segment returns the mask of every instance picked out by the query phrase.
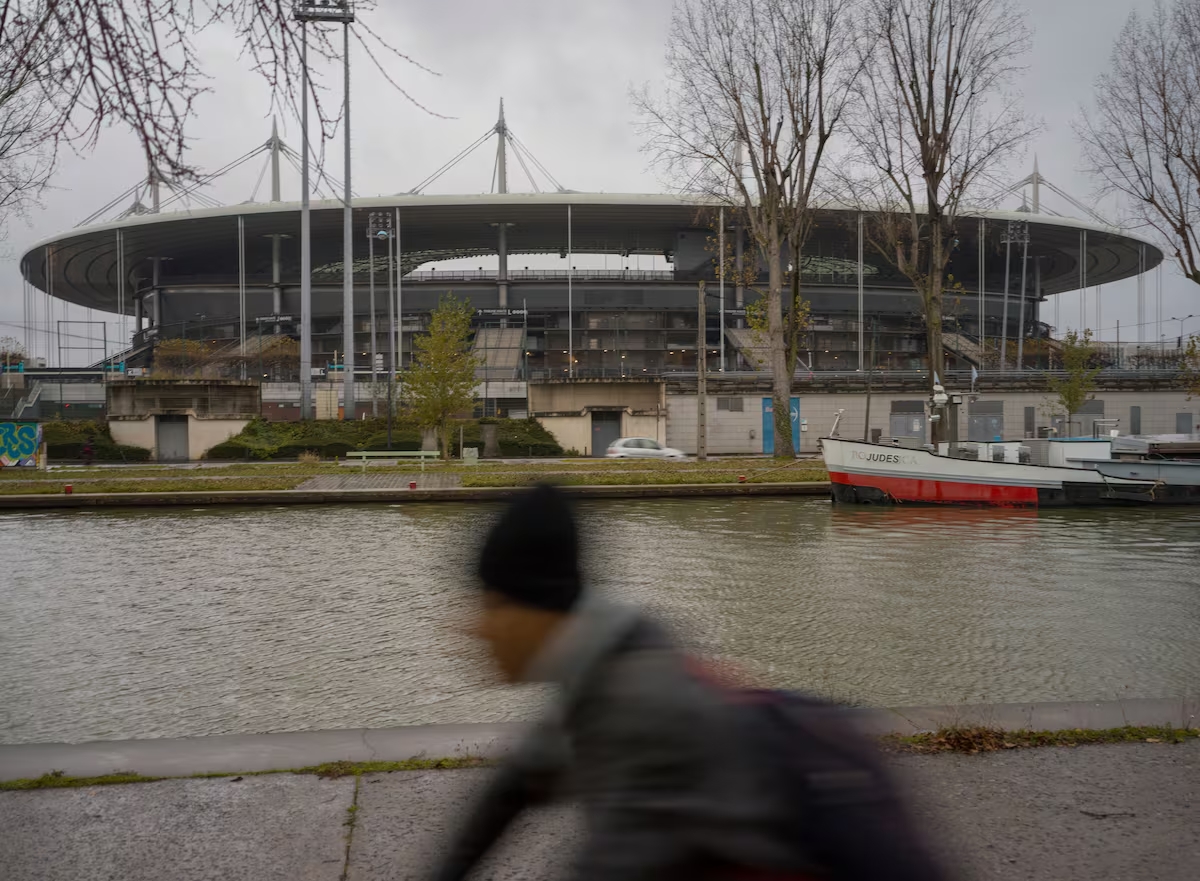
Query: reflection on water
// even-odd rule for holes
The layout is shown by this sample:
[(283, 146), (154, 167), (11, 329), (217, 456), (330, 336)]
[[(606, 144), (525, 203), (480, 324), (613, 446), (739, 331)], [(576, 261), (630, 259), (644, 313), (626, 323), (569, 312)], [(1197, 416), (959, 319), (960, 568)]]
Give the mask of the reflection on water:
[[(487, 678), (479, 648), (465, 632), (473, 607), (468, 575), (473, 548), (494, 510), (480, 505), (237, 509), (180, 512), (0, 515), (0, 742), (170, 736), (527, 718), (542, 698), (536, 690), (500, 689)], [(1105, 510), (1038, 512), (909, 508), (831, 508), (826, 502), (785, 500), (593, 502), (582, 508), (591, 542), (587, 565), (595, 584), (658, 610), (697, 646), (730, 659), (756, 683), (806, 688), (847, 701), (893, 705), (1182, 695), (1200, 683), (1200, 512)]]

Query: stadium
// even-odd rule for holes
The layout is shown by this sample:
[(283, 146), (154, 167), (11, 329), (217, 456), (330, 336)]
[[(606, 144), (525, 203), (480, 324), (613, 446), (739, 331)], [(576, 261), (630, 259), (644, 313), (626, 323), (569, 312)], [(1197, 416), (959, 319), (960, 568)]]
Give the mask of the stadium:
[[(760, 294), (754, 288), (719, 279), (715, 256), (722, 217), (727, 251), (743, 266), (762, 263), (743, 229), (713, 201), (678, 195), (508, 191), (503, 171), (506, 138), (499, 138), (500, 192), (472, 195), (430, 195), (420, 192), (353, 200), (354, 362), (359, 410), (376, 393), (393, 353), (401, 370), (412, 362), (413, 342), (440, 299), (448, 294), (471, 301), (485, 415), (531, 415), (530, 383), (652, 379), (693, 384), (701, 356), (710, 375), (760, 384), (765, 376), (744, 311)], [(275, 164), (273, 201), (172, 211), (136, 206), (114, 221), (87, 224), (33, 246), (22, 257), (23, 276), (31, 289), (80, 307), (129, 316), (132, 333), (100, 356), (131, 371), (153, 368), (156, 345), (171, 339), (198, 340), (250, 363), (272, 341), (300, 336), (301, 205), (278, 200), (278, 156), (287, 150), (275, 136), (261, 148)], [(1163, 254), (1155, 245), (1092, 219), (1078, 220), (1039, 211), (1038, 186), (1045, 183), (1035, 170), (1033, 208), (963, 212), (948, 270), (955, 284), (944, 302), (948, 371), (996, 372), (1002, 349), (1009, 369), (1053, 367), (1053, 303), (1066, 293), (1137, 277), (1162, 264)], [(808, 379), (872, 373), (897, 376), (923, 370), (926, 345), (920, 303), (908, 280), (862, 240), (855, 209), (822, 209), (801, 262), (802, 294), (811, 304), (811, 322), (801, 373)], [(336, 380), (343, 364), (343, 203), (327, 198), (311, 202), (312, 294), (312, 376)], [(707, 281), (704, 353), (699, 355), (698, 281)], [(297, 365), (289, 371), (266, 370), (263, 383), (291, 383), (298, 401)]]

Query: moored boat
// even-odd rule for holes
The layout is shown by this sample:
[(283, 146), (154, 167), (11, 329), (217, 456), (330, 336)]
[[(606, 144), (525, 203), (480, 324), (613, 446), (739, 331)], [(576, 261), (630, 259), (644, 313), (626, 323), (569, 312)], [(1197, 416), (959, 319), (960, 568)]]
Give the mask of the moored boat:
[(902, 503), (1042, 507), (1123, 504), (1200, 504), (1200, 462), (1152, 458), (1159, 453), (1141, 455), (1118, 443), (1115, 458), (1112, 438), (1048, 441), (1047, 464), (1035, 464), (1022, 443), (944, 445), (939, 452), (827, 436), (821, 442), (835, 502), (866, 504), (893, 504)]

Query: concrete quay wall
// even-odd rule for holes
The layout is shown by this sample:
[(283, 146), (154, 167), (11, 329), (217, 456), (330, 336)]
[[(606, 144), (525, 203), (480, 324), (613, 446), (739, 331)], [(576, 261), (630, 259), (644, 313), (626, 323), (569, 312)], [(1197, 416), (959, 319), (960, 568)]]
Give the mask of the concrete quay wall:
[[(330, 505), (371, 503), (474, 502), (503, 500), (521, 491), (520, 487), (497, 487), (420, 489), (418, 477), (418, 489), (227, 491), (119, 493), (90, 494), (84, 493), (0, 495), (0, 510), (22, 510), (204, 506), (304, 505)], [(578, 498), (615, 499), (766, 497), (829, 497), (830, 483), (822, 481), (797, 483), (571, 486), (563, 487), (565, 492)]]

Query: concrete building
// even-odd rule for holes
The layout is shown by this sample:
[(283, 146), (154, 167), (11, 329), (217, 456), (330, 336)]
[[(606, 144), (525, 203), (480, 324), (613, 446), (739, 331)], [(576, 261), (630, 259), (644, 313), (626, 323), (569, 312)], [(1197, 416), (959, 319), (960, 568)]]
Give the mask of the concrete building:
[(108, 422), (114, 442), (151, 449), (154, 461), (173, 462), (201, 459), (211, 448), (240, 433), (252, 419), (259, 415), (259, 386), (256, 382), (211, 380), (111, 380), (106, 383)]

